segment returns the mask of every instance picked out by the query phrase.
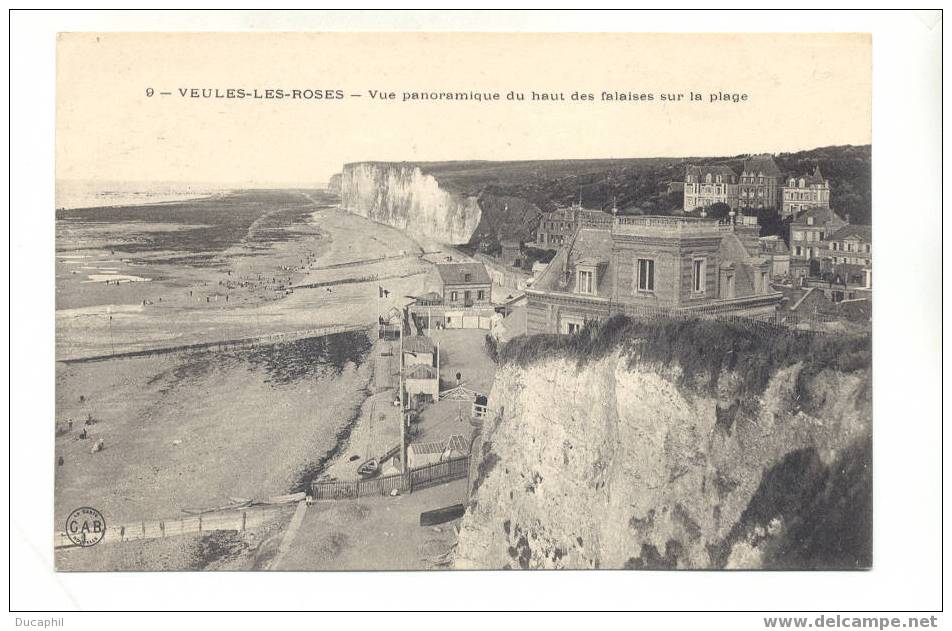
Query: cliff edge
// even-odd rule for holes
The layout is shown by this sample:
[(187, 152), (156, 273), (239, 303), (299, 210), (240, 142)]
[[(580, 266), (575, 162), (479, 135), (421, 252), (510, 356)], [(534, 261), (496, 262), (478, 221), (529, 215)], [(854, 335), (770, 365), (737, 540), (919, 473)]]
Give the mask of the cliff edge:
[(461, 568), (857, 568), (871, 565), (871, 417), (869, 337), (847, 338), (753, 329), (745, 325), (698, 321), (637, 322), (617, 317), (576, 336), (517, 338), (499, 350), (500, 363), (488, 404), (496, 419), (487, 423), (475, 445), (478, 468), (469, 506), (462, 523), (455, 566)]

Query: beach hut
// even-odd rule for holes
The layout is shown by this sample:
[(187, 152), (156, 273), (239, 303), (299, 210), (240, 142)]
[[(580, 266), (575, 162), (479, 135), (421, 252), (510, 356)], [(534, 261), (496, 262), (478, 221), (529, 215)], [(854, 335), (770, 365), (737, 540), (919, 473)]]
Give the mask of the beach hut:
[(445, 441), (437, 441), (414, 443), (407, 448), (407, 460), (409, 467), (413, 469), (469, 455), (469, 443), (463, 435), (456, 434), (451, 436)]
[(400, 309), (392, 307), (383, 315), (379, 316), (378, 321), (379, 328), (378, 335), (380, 339), (394, 340), (399, 338), (400, 333), (400, 329), (402, 325), (402, 315)]
[(436, 441), (431, 442), (426, 442), (414, 443), (408, 446), (407, 451), (407, 461), (410, 468), (413, 469), (432, 464), (438, 463), (442, 460), (442, 456), (445, 449), (445, 443)]
[(433, 342), (429, 337), (423, 336), (407, 336), (403, 340), (404, 365), (408, 367), (418, 365), (433, 366), (435, 362), (435, 346)]
[(439, 399), (439, 379), (437, 370), (434, 367), (422, 364), (418, 364), (407, 367), (404, 377), (404, 388), (409, 399), (415, 397), (426, 401), (431, 402)]

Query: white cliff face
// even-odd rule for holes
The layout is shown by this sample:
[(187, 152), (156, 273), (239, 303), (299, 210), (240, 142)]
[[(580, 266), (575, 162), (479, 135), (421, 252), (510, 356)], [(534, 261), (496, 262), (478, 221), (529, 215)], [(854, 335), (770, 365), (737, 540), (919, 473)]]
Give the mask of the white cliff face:
[(449, 244), (463, 244), (469, 241), (480, 222), (481, 214), (476, 197), (455, 195), (440, 188), (439, 182), (432, 176), (424, 173), (416, 165), (393, 163), (356, 163), (345, 165), (340, 182), (341, 205), (348, 211), (428, 239)]
[[(807, 415), (795, 401), (799, 365), (777, 371), (756, 402), (724, 412), (739, 384), (726, 373), (720, 382), (716, 398), (683, 391), (675, 375), (648, 368), (629, 369), (626, 360), (615, 354), (579, 369), (573, 360), (553, 359), (524, 368), (510, 364), (499, 368), (488, 404), (502, 416), (484, 428), (478, 455), (483, 472), (476, 476), (476, 489), (461, 526), (456, 564), (460, 568), (758, 567), (766, 541), (785, 528), (780, 514), (760, 518), (765, 522), (739, 527), (742, 516), (763, 481), (765, 472), (796, 450), (814, 448), (824, 463), (833, 463), (842, 449), (870, 435), (870, 409), (861, 396), (868, 374), (825, 371), (809, 385), (823, 406)], [(724, 541), (729, 543), (720, 559), (711, 551)]]

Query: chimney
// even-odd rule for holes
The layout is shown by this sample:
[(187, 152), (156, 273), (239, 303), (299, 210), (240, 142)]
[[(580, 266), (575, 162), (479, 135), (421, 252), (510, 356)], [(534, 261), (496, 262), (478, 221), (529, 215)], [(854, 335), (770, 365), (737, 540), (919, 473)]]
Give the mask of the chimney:
[(845, 223), (848, 224), (850, 223), (850, 217), (849, 213), (846, 213), (845, 216)]

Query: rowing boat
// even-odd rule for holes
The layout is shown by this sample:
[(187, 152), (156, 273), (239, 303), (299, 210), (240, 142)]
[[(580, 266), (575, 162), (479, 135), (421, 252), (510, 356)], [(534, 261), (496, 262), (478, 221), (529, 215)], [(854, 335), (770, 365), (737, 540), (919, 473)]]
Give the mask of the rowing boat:
[(358, 475), (365, 479), (373, 476), (379, 472), (380, 468), (379, 462), (376, 458), (372, 458), (359, 466), (357, 470)]

